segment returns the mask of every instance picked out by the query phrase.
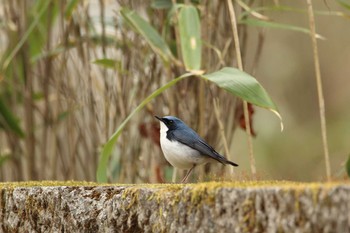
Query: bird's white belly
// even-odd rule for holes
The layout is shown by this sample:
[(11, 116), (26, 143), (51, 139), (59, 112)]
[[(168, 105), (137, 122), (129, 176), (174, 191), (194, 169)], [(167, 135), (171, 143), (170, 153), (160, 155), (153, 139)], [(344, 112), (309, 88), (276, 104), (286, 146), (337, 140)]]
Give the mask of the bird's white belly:
[(173, 166), (177, 168), (184, 169), (189, 169), (195, 164), (202, 164), (208, 162), (209, 158), (203, 155), (201, 155), (198, 151), (191, 148), (183, 144), (173, 140), (173, 141), (168, 140), (164, 135), (161, 135), (161, 144), (162, 150), (167, 161)]

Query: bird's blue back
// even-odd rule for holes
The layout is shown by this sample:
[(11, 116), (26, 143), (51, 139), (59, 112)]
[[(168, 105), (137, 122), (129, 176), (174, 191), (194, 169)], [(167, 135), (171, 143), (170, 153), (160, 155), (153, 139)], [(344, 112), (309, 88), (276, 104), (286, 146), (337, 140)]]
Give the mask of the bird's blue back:
[(170, 119), (168, 120), (173, 120), (175, 124), (174, 127), (170, 127), (168, 131), (167, 132), (167, 138), (171, 141), (175, 140), (192, 148), (200, 152), (200, 154), (208, 156), (220, 162), (225, 164), (227, 161), (227, 159), (218, 153), (202, 138), (192, 129), (179, 119), (173, 116), (166, 116), (165, 118)]

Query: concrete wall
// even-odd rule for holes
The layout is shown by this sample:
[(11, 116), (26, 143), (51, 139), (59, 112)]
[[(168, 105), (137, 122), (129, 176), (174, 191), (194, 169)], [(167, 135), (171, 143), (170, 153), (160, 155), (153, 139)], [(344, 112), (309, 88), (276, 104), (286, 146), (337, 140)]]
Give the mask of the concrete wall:
[(3, 185), (1, 191), (0, 216), (0, 232), (7, 232), (350, 232), (350, 184), (344, 184), (269, 184), (201, 183), (202, 184), (178, 185), (90, 186), (37, 186), (31, 187), (9, 186)]

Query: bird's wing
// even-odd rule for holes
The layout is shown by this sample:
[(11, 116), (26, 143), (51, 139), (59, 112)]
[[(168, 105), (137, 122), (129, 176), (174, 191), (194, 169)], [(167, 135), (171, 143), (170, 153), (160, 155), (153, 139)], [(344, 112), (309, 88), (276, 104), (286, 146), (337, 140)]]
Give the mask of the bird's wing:
[(229, 161), (224, 157), (217, 152), (196, 133), (195, 131), (187, 129), (185, 130), (178, 129), (173, 131), (169, 132), (171, 135), (171, 137), (180, 142), (200, 152), (200, 154), (208, 156), (216, 160), (221, 163), (226, 164), (228, 163), (234, 166), (236, 165), (233, 162)]

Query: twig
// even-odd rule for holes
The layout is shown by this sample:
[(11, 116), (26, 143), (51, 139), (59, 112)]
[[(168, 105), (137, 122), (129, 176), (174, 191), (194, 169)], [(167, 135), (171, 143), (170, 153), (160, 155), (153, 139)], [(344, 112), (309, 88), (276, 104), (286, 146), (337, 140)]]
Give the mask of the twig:
[[(238, 34), (236, 18), (232, 2), (232, 0), (227, 0), (231, 21), (231, 23), (233, 34), (235, 45), (236, 56), (238, 68), (243, 72), (242, 56), (241, 56), (239, 39)], [(255, 180), (256, 177), (256, 170), (254, 154), (253, 149), (251, 131), (249, 117), (248, 109), (248, 105), (246, 101), (243, 101), (245, 122), (246, 126), (247, 140), (249, 152), (251, 171), (252, 175)]]
[(319, 108), (320, 116), (321, 130), (323, 145), (325, 162), (327, 179), (329, 182), (331, 179), (331, 171), (329, 158), (329, 154), (327, 138), (326, 123), (325, 110), (325, 106), (323, 93), (321, 76), (319, 58), (318, 54), (318, 50), (316, 36), (315, 21), (313, 12), (312, 1), (310, 0), (306, 0), (308, 6), (309, 24), (311, 33), (310, 36), (312, 41), (313, 51), (314, 63), (315, 67), (316, 81), (318, 96)]
[(270, 21), (269, 17), (266, 16), (261, 14), (256, 11), (255, 11), (242, 1), (241, 0), (237, 0), (237, 2), (242, 8), (248, 12), (254, 17), (261, 20), (266, 21)]

